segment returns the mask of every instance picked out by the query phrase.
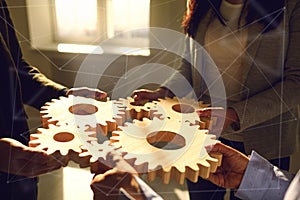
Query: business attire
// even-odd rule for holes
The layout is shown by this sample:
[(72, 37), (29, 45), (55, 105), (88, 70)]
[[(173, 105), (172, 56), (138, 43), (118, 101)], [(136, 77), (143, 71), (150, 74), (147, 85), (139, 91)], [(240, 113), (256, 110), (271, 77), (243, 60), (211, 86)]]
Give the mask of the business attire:
[[(234, 108), (239, 118), (239, 123), (222, 131), (220, 138), (222, 142), (235, 148), (248, 155), (254, 150), (264, 157), (280, 167), (289, 170), (289, 156), (294, 153), (299, 142), (298, 131), (299, 124), (300, 80), (300, 0), (285, 0), (285, 7), (277, 11), (282, 13), (284, 17), (275, 29), (265, 32), (266, 27), (257, 21), (240, 28), (229, 20), (239, 20), (242, 24), (246, 14), (245, 10), (236, 7), (232, 8), (223, 0), (218, 11), (211, 8), (201, 20), (194, 38), (186, 37), (185, 58), (179, 71), (190, 83), (197, 98), (209, 103), (213, 94), (210, 93), (210, 85), (203, 79), (213, 79), (213, 73), (211, 58), (216, 63), (221, 75), (215, 79), (222, 79), (225, 87), (227, 107)], [(188, 182), (191, 199), (199, 199), (201, 195), (210, 190), (215, 194), (206, 198), (219, 199), (224, 193), (223, 189), (220, 196), (217, 192), (222, 190), (213, 186), (212, 188)], [(177, 89), (183, 97), (191, 93), (190, 89), (176, 80), (177, 74), (165, 83), (164, 87)], [(239, 9), (241, 18), (226, 19), (228, 13), (234, 14)], [(227, 26), (221, 25), (220, 16), (226, 22)], [(233, 54), (232, 62), (227, 58)], [(199, 44), (204, 48), (199, 48)]]
[[(29, 129), (26, 120), (26, 114), (24, 108), (24, 104), (32, 106), (38, 109), (46, 102), (58, 97), (66, 94), (66, 88), (48, 79), (35, 68), (29, 65), (22, 57), (22, 53), (15, 32), (13, 24), (8, 11), (6, 2), (3, 0), (0, 1), (0, 65), (0, 91), (1, 95), (0, 102), (0, 138), (12, 138), (17, 140), (24, 144), (28, 145), (29, 135)], [(37, 199), (37, 182), (36, 178), (28, 178), (0, 172), (0, 199), (10, 200), (14, 199), (30, 200)], [(22, 166), (26, 168), (30, 166)]]
[(259, 199), (264, 200), (262, 199), (283, 200), (281, 199), (295, 200), (300, 199), (300, 170), (295, 177), (288, 172), (280, 169), (276, 166), (273, 165), (260, 155), (253, 151), (250, 157), (250, 161), (249, 162), (242, 180), (240, 185), (238, 189), (235, 194), (238, 197), (242, 199), (254, 200)]

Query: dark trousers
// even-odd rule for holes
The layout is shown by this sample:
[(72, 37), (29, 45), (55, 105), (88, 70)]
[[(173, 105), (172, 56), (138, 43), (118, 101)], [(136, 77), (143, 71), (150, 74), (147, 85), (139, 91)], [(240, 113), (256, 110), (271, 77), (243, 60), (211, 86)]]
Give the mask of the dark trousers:
[(19, 176), (11, 175), (13, 174), (0, 173), (0, 200), (37, 200), (37, 178), (30, 178)]
[[(188, 180), (187, 181), (188, 188), (190, 197), (191, 200), (220, 200), (224, 199), (224, 196), (227, 190), (217, 186), (206, 180), (202, 179), (201, 180), (200, 176), (198, 182), (194, 183)], [(289, 171), (290, 157), (286, 157), (284, 158), (269, 160), (272, 164), (277, 166), (281, 169)], [(244, 146), (242, 142), (238, 142), (230, 141), (225, 139), (219, 138), (219, 140), (223, 143), (236, 149), (245, 154), (246, 154), (245, 151)], [(230, 199), (233, 200), (237, 200), (240, 198), (234, 197), (234, 191), (231, 191), (230, 195)]]

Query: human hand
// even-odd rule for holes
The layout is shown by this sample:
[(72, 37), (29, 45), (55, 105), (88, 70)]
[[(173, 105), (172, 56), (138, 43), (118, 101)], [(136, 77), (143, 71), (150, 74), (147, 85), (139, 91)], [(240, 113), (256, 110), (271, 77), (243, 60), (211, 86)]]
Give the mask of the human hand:
[(207, 107), (209, 108), (204, 108), (197, 111), (201, 121), (201, 117), (203, 120), (204, 121), (211, 121), (212, 124), (209, 127), (210, 133), (213, 134), (219, 135), (222, 131), (222, 130), (227, 128), (233, 124), (231, 123), (238, 122), (239, 122), (239, 119), (237, 114), (234, 109), (230, 108), (229, 108), (226, 110), (222, 108), (218, 107)]
[(215, 173), (210, 173), (208, 180), (217, 185), (224, 188), (238, 188), (241, 182), (248, 164), (249, 160), (249, 158), (242, 153), (232, 148), (221, 143), (217, 143), (214, 145), (205, 147), (210, 153), (221, 153), (222, 155), (222, 163)]
[(58, 169), (62, 166), (61, 162), (60, 162), (53, 157), (47, 154), (45, 151), (26, 146), (19, 142), (13, 139), (9, 138), (2, 138), (0, 141), (0, 150), (1, 154), (0, 171), (12, 174), (29, 177), (34, 177), (54, 170)]
[(163, 87), (156, 90), (149, 90), (145, 89), (135, 90), (132, 95), (133, 99), (134, 97), (135, 102), (141, 102), (141, 104), (144, 104), (146, 102), (156, 100), (159, 98), (171, 97), (175, 96), (174, 95), (171, 91), (166, 88)]
[(86, 87), (80, 87), (78, 88), (72, 88), (68, 90), (66, 94), (67, 96), (72, 94), (72, 95), (76, 96), (80, 96), (90, 98), (94, 98), (95, 100), (99, 100), (104, 99), (107, 95), (107, 93), (98, 89), (94, 89)]
[[(110, 152), (107, 156), (106, 160), (102, 159), (100, 160), (99, 165), (100, 173), (95, 175), (91, 183), (91, 188), (94, 194), (94, 200), (98, 200), (107, 199), (115, 200), (119, 199), (119, 192), (122, 187), (129, 195), (135, 199), (144, 199), (144, 196), (140, 189), (139, 185), (134, 176), (137, 175), (137, 171), (119, 155), (114, 152)], [(104, 170), (108, 170), (106, 172), (102, 173)]]

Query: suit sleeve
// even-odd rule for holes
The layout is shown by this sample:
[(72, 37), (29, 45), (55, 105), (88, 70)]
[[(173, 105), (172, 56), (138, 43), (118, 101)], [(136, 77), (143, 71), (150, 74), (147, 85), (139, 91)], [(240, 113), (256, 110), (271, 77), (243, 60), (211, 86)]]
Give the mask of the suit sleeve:
[(51, 100), (53, 98), (57, 98), (58, 96), (65, 95), (66, 91), (66, 87), (54, 82), (49, 79), (44, 75), (36, 68), (28, 64), (23, 58), (22, 53), (15, 31), (13, 24), (8, 11), (6, 3), (4, 2), (6, 8), (4, 8), (5, 16), (6, 17), (7, 33), (6, 43), (8, 47), (16, 68), (18, 72), (20, 85), (21, 85), (21, 90), (23, 101), (24, 103), (32, 106), (38, 109), (46, 102)]
[(300, 26), (299, 22), (300, 18), (300, 4), (297, 0), (297, 4), (289, 9), (293, 9), (290, 16), (287, 17), (288, 21), (285, 23), (288, 23), (289, 29), (286, 33), (289, 39), (286, 52), (284, 52), (286, 57), (284, 61), (283, 72), (283, 77), (282, 81), (277, 83), (271, 88), (256, 94), (248, 99), (244, 101), (239, 102), (231, 106), (235, 109), (238, 114), (240, 118), (240, 123), (241, 131), (245, 129), (262, 123), (280, 115), (281, 114), (286, 112), (290, 109), (299, 105), (300, 99), (300, 55), (299, 57), (300, 49)]

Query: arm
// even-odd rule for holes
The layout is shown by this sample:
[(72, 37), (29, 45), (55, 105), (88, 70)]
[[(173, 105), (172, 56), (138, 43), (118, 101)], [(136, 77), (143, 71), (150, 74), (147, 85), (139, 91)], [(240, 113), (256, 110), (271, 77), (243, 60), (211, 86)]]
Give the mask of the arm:
[(252, 152), (249, 163), (245, 172), (244, 176), (238, 189), (235, 195), (236, 196), (243, 199), (283, 199), (285, 193), (289, 185), (292, 178), (291, 174), (274, 166), (265, 159), (256, 153), (257, 152)]
[[(112, 152), (107, 155), (107, 160), (99, 160), (99, 165), (98, 169), (100, 174), (96, 174), (91, 184), (91, 188), (94, 193), (94, 200), (106, 199), (110, 199), (115, 200), (119, 199), (120, 189), (125, 190), (125, 195), (130, 198), (133, 198), (138, 200), (149, 199), (161, 200), (162, 198), (158, 195), (145, 183), (139, 178), (135, 169), (130, 165), (119, 155), (114, 152)], [(107, 171), (103, 173), (101, 172), (107, 170)]]
[(0, 138), (0, 150), (1, 154), (0, 171), (3, 172), (29, 177), (34, 177), (57, 169), (61, 167), (62, 165), (60, 161), (53, 157), (48, 155), (45, 151), (39, 150), (32, 148), (26, 146), (15, 140), (8, 138)]
[(260, 156), (255, 152), (252, 152), (250, 159), (243, 154), (232, 148), (220, 143), (215, 144), (217, 145), (206, 147), (211, 152), (217, 152), (223, 155), (222, 159), (222, 163), (215, 173), (210, 174), (208, 180), (219, 186), (226, 188), (237, 188), (236, 196), (243, 199), (282, 199), (287, 189), (291, 179), (291, 175), (286, 172), (279, 169), (271, 164), (265, 159)]
[[(97, 89), (92, 89), (84, 87), (80, 88), (73, 88), (69, 90), (65, 87), (49, 79), (44, 75), (36, 68), (29, 65), (23, 58), (22, 53), (18, 40), (16, 36), (14, 27), (8, 11), (7, 9), (3, 9), (5, 13), (5, 17), (7, 25), (7, 32), (9, 36), (6, 41), (7, 51), (9, 51), (11, 56), (13, 60), (19, 76), (20, 80), (22, 96), (24, 103), (32, 106), (38, 109), (46, 102), (54, 98), (71, 94), (77, 96), (81, 96), (91, 98), (95, 98), (96, 100), (100, 100), (106, 97), (106, 93)], [(4, 2), (5, 7), (6, 7), (6, 3)]]
[(6, 47), (10, 54), (14, 65), (14, 69), (16, 69), (19, 76), (19, 81), (21, 85), (21, 89), (23, 101), (27, 104), (38, 108), (46, 102), (53, 98), (63, 95), (65, 95), (66, 91), (66, 87), (65, 87), (50, 80), (45, 76), (36, 68), (29, 65), (23, 58), (22, 52), (16, 35), (12, 20), (11, 20), (7, 6), (5, 1), (3, 1), (4, 8), (2, 9), (5, 20), (6, 29), (3, 31), (7, 33), (8, 37), (5, 38)]

